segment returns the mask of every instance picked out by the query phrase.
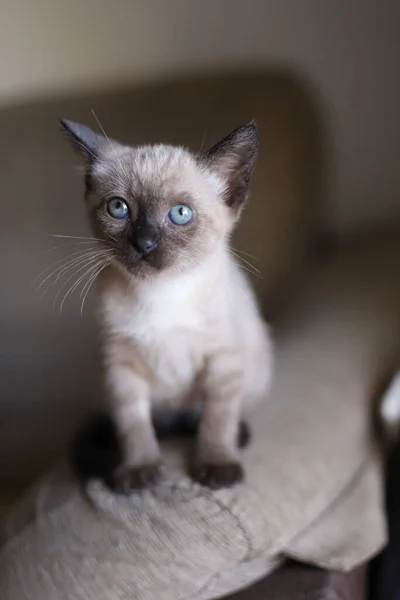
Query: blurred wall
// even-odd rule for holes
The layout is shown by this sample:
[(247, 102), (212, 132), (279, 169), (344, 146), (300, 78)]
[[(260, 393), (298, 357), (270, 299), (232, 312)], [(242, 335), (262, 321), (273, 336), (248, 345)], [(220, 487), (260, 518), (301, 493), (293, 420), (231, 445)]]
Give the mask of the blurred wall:
[(333, 140), (334, 174), (328, 201), (328, 213), (330, 221), (342, 226), (373, 220), (378, 216), (390, 216), (399, 209), (400, 170), (398, 166), (400, 139), (400, 79), (398, 73), (400, 54), (400, 3), (394, 0), (59, 0), (14, 0), (2, 5), (0, 23), (0, 104), (24, 100), (30, 97), (122, 83), (127, 80), (136, 82), (161, 77), (183, 70), (260, 62), (289, 63), (300, 68), (316, 87), (327, 107)]

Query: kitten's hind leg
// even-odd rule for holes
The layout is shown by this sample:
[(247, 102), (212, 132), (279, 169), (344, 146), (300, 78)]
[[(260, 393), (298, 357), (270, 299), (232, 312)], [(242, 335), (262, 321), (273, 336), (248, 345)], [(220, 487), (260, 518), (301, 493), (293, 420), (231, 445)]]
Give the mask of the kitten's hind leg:
[(193, 438), (197, 433), (202, 413), (200, 407), (194, 406), (191, 407), (177, 410), (165, 411), (158, 411), (153, 413), (152, 419), (157, 438), (159, 440), (174, 438)]
[(238, 440), (238, 448), (240, 449), (244, 449), (250, 444), (251, 440), (251, 431), (250, 427), (246, 421), (242, 420), (239, 425)]
[(103, 481), (111, 488), (122, 493), (128, 493), (133, 489), (142, 488), (158, 479), (159, 471), (159, 462), (151, 463), (130, 470), (126, 468), (126, 463), (115, 423), (111, 416), (106, 413), (99, 413), (90, 416), (78, 430), (72, 439), (69, 450), (69, 460), (75, 476), (83, 483), (95, 478)]
[(108, 480), (113, 472), (118, 468), (122, 461), (122, 451), (119, 444), (115, 425), (110, 416), (106, 413), (97, 413), (89, 416), (73, 436), (69, 449), (69, 461), (76, 477), (83, 483), (92, 479)]
[[(202, 416), (202, 412), (201, 408), (191, 408), (174, 411), (157, 412), (153, 414), (153, 424), (157, 439), (161, 441), (166, 439), (175, 438), (193, 438), (197, 435)], [(237, 448), (242, 449), (247, 447), (251, 440), (251, 431), (247, 421), (240, 421), (237, 439)]]
[[(83, 484), (92, 479), (100, 479), (111, 489), (119, 493), (128, 494), (136, 489), (141, 489), (157, 482), (160, 476), (160, 464), (158, 460), (146, 462), (144, 454), (143, 462), (136, 465), (130, 465), (124, 457), (124, 452), (115, 422), (109, 414), (99, 413), (91, 416), (76, 433), (70, 445), (69, 458), (73, 472)], [(142, 450), (145, 451), (145, 444)]]
[[(122, 463), (123, 458), (115, 424), (111, 416), (106, 413), (97, 413), (89, 416), (75, 434), (71, 442), (69, 450), (69, 460), (75, 476), (84, 483), (92, 479), (99, 479), (110, 483), (113, 474)], [(178, 413), (158, 414), (154, 416), (153, 424), (157, 438), (161, 440), (173, 437), (194, 438), (197, 433), (201, 416), (200, 412), (189, 409)], [(248, 445), (251, 435), (250, 429), (246, 422), (242, 421), (239, 428), (238, 445), (240, 449), (244, 448)]]

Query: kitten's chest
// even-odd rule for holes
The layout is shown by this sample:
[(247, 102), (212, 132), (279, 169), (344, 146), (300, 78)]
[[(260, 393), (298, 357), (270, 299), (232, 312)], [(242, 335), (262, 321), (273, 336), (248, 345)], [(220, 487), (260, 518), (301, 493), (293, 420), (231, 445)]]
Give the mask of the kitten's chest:
[(140, 344), (142, 355), (149, 366), (152, 376), (151, 382), (153, 403), (167, 402), (169, 405), (180, 404), (185, 397), (189, 395), (197, 378), (203, 367), (206, 344), (205, 330), (206, 326), (206, 320), (200, 311), (188, 306), (169, 306), (161, 304), (149, 310), (144, 310), (142, 314), (132, 316), (131, 324), (132, 328), (132, 338), (135, 342)]
[(189, 393), (202, 369), (207, 348), (208, 330), (208, 314), (195, 302), (161, 296), (157, 298), (147, 298), (145, 302), (125, 302), (123, 308), (120, 303), (115, 311), (108, 315), (108, 325), (113, 332), (129, 341), (133, 350), (138, 349), (151, 377), (150, 376), (153, 401), (181, 401), (183, 397)]
[(127, 307), (126, 320), (124, 325), (126, 333), (138, 344), (152, 348), (159, 345), (171, 347), (176, 339), (180, 345), (184, 344), (182, 337), (187, 339), (189, 345), (195, 339), (201, 337), (207, 321), (206, 314), (195, 302), (176, 301), (160, 296), (149, 301)]

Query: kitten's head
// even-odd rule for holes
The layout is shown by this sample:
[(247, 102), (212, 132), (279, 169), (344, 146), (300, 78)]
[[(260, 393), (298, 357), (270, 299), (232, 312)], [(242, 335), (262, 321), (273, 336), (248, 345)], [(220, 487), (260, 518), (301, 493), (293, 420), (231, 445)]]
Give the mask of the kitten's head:
[(120, 144), (94, 132), (85, 126), (61, 119), (61, 125), (85, 159), (86, 171), (86, 200), (93, 231), (113, 253), (116, 263), (131, 275), (137, 277), (148, 277), (165, 270), (184, 271), (200, 264), (228, 239), (247, 199), (249, 185), (258, 150), (258, 132), (255, 121), (240, 127), (207, 151), (196, 155), (185, 149), (166, 145), (131, 147)]

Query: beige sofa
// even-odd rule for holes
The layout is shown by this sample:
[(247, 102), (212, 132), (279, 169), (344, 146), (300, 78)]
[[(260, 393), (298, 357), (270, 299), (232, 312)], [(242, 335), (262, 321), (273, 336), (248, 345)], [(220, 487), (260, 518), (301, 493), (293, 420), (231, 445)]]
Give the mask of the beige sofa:
[[(243, 457), (248, 471), (245, 486), (212, 493), (192, 483), (186, 473), (185, 446), (179, 442), (165, 445), (167, 476), (161, 486), (128, 499), (113, 497), (99, 481), (91, 481), (84, 493), (64, 464), (52, 469), (15, 508), (5, 523), (0, 554), (0, 595), (3, 600), (113, 599), (207, 599), (230, 593), (263, 577), (289, 557), (333, 570), (349, 571), (377, 552), (385, 542), (386, 527), (382, 504), (381, 459), (371, 433), (372, 398), (375, 387), (398, 349), (400, 332), (399, 229), (340, 238), (336, 249), (322, 260), (315, 252), (315, 243), (323, 228), (319, 212), (323, 175), (323, 141), (316, 107), (304, 85), (284, 73), (263, 73), (207, 78), (89, 98), (70, 99), (7, 111), (0, 115), (1, 130), (8, 132), (1, 144), (8, 166), (0, 180), (2, 196), (16, 199), (4, 205), (1, 241), (7, 248), (6, 292), (2, 305), (4, 388), (0, 410), (3, 432), (0, 449), (7, 458), (0, 473), (3, 490), (22, 485), (56, 459), (79, 419), (96, 404), (96, 371), (91, 361), (92, 328), (90, 303), (84, 321), (73, 303), (63, 319), (50, 313), (51, 301), (40, 301), (28, 285), (43, 265), (43, 252), (49, 245), (45, 232), (79, 235), (85, 231), (80, 196), (82, 182), (73, 172), (73, 160), (54, 123), (59, 114), (90, 123), (90, 107), (94, 107), (109, 135), (133, 142), (163, 140), (197, 146), (211, 142), (236, 125), (256, 116), (261, 129), (261, 154), (255, 176), (252, 200), (234, 244), (258, 258), (257, 265), (264, 278), (253, 280), (267, 315), (274, 319), (277, 348), (277, 371), (271, 397), (252, 419), (253, 442)], [(18, 205), (18, 231), (9, 228)]]

